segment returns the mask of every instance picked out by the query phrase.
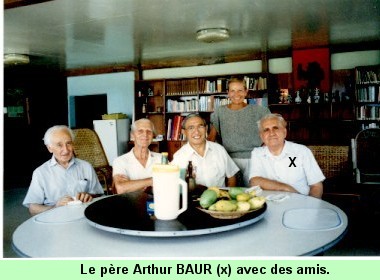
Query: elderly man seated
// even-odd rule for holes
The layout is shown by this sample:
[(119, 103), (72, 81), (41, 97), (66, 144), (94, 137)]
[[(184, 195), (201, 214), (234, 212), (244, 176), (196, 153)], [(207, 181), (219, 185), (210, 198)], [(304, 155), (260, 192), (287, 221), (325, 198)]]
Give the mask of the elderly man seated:
[(52, 158), (37, 168), (33, 173), (32, 180), (26, 196), (22, 204), (28, 208), (32, 216), (52, 208), (65, 205), (72, 201), (77, 200), (84, 202), (90, 202), (94, 196), (105, 194), (99, 181), (95, 171), (91, 164), (83, 160), (74, 157), (74, 149), (73, 144), (74, 136), (72, 130), (66, 126), (62, 125), (58, 125), (52, 127), (47, 130), (44, 136), (44, 142), (49, 152), (53, 154)]
[(131, 127), (131, 138), (134, 142), (134, 147), (127, 153), (115, 159), (113, 163), (113, 179), (117, 194), (136, 191), (145, 189), (152, 186), (152, 168), (155, 163), (161, 163), (161, 154), (149, 150), (149, 146), (152, 142), (155, 131), (154, 124), (148, 119), (143, 118), (134, 122)]
[(268, 114), (258, 121), (260, 136), (265, 146), (254, 149), (251, 154), (250, 186), (259, 185), (262, 189), (279, 191), (296, 192), (318, 198), (321, 198), (323, 193), (323, 182), (325, 178), (321, 170), (310, 149), (305, 146), (291, 142), (285, 140), (287, 133), (287, 123), (280, 114)]

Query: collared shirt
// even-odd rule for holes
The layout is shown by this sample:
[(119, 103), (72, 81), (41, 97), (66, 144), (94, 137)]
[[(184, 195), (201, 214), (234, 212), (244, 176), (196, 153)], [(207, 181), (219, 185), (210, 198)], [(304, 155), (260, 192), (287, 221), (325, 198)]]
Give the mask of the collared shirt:
[(287, 141), (285, 141), (284, 147), (280, 155), (276, 156), (272, 155), (267, 146), (256, 148), (251, 152), (251, 163), (250, 178), (258, 176), (284, 183), (288, 184), (296, 189), (300, 194), (308, 195), (310, 190), (309, 186), (323, 181), (325, 177), (322, 172), (310, 149), (309, 150), (306, 146)]
[(177, 165), (181, 168), (187, 168), (188, 162), (192, 161), (196, 176), (196, 183), (202, 185), (209, 187), (214, 186), (222, 187), (225, 186), (225, 177), (229, 178), (235, 175), (240, 170), (228, 154), (224, 147), (217, 143), (206, 141), (206, 147), (204, 156), (199, 155), (188, 143), (179, 149), (173, 156), (173, 161), (170, 163)]
[(58, 200), (67, 195), (74, 196), (80, 192), (86, 192), (92, 194), (104, 194), (104, 191), (99, 181), (94, 169), (91, 164), (86, 161), (76, 158), (71, 159), (67, 168), (65, 168), (57, 162), (53, 155), (52, 158), (37, 168), (33, 173), (32, 180), (26, 196), (22, 204), (27, 207), (31, 204), (55, 205)]
[(161, 154), (155, 152), (149, 151), (148, 159), (145, 167), (141, 164), (135, 156), (132, 150), (125, 154), (116, 158), (113, 162), (113, 175), (125, 175), (131, 180), (145, 179), (152, 177), (152, 168), (154, 164), (161, 163)]

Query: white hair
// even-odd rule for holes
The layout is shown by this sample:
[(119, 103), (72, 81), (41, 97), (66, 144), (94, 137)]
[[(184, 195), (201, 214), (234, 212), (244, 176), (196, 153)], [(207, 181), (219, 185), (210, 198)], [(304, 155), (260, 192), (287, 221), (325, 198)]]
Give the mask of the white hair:
[(131, 129), (132, 132), (136, 131), (137, 129), (138, 124), (144, 122), (148, 122), (151, 126), (153, 134), (156, 134), (155, 127), (152, 121), (146, 118), (142, 118), (138, 120), (137, 120), (132, 124)]
[(51, 145), (52, 139), (51, 139), (54, 132), (55, 134), (55, 132), (63, 130), (68, 132), (71, 137), (71, 138), (73, 142), (75, 137), (73, 132), (68, 126), (64, 125), (55, 125), (47, 130), (45, 133), (43, 140), (45, 145), (47, 146)]
[(257, 123), (259, 131), (263, 131), (262, 124), (265, 120), (272, 119), (276, 119), (278, 121), (279, 125), (283, 126), (285, 128), (287, 127), (287, 123), (285, 119), (283, 118), (281, 114), (273, 113), (269, 113), (261, 118)]

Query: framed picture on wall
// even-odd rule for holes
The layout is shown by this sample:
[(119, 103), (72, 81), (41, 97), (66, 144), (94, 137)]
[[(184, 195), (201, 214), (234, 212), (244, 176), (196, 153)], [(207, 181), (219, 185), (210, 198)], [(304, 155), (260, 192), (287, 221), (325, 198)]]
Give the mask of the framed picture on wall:
[(302, 88), (314, 89), (317, 88), (324, 92), (330, 92), (330, 53), (328, 48), (315, 48), (317, 49), (294, 50), (292, 54), (293, 67), (294, 79), (294, 89), (298, 90)]

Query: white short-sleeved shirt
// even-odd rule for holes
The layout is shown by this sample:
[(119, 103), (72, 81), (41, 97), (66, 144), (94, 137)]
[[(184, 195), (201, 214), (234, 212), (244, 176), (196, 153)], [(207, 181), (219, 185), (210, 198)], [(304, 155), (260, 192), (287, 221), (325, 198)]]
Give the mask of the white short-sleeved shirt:
[(125, 175), (131, 180), (145, 179), (152, 177), (152, 168), (154, 164), (161, 163), (161, 154), (155, 152), (149, 151), (148, 159), (145, 167), (141, 164), (135, 156), (132, 150), (125, 154), (116, 158), (113, 162), (113, 175), (118, 175), (116, 174)]
[(94, 169), (90, 163), (86, 161), (77, 158), (73, 158), (66, 169), (58, 164), (54, 156), (51, 159), (40, 166), (33, 172), (32, 180), (26, 196), (23, 202), (24, 206), (28, 207), (32, 203), (54, 206), (58, 200), (67, 195), (74, 196), (80, 192), (86, 192), (92, 194), (104, 194), (104, 191), (99, 181)]
[(288, 184), (295, 188), (300, 194), (308, 195), (310, 190), (310, 186), (319, 182), (322, 182), (325, 178), (321, 170), (310, 149), (305, 146), (291, 142), (285, 140), (285, 144), (283, 150), (280, 155), (276, 156), (271, 154), (267, 146), (256, 148), (251, 152), (251, 161), (250, 178), (258, 176), (277, 181)]
[(171, 163), (177, 165), (181, 168), (187, 168), (189, 160), (190, 162), (191, 160), (196, 172), (196, 183), (209, 187), (213, 186), (217, 186), (221, 187), (225, 186), (225, 179), (233, 176), (240, 170), (225, 150), (224, 147), (217, 143), (207, 141), (206, 146), (205, 153), (203, 157), (198, 154), (188, 143), (182, 147), (173, 155), (173, 159)]

